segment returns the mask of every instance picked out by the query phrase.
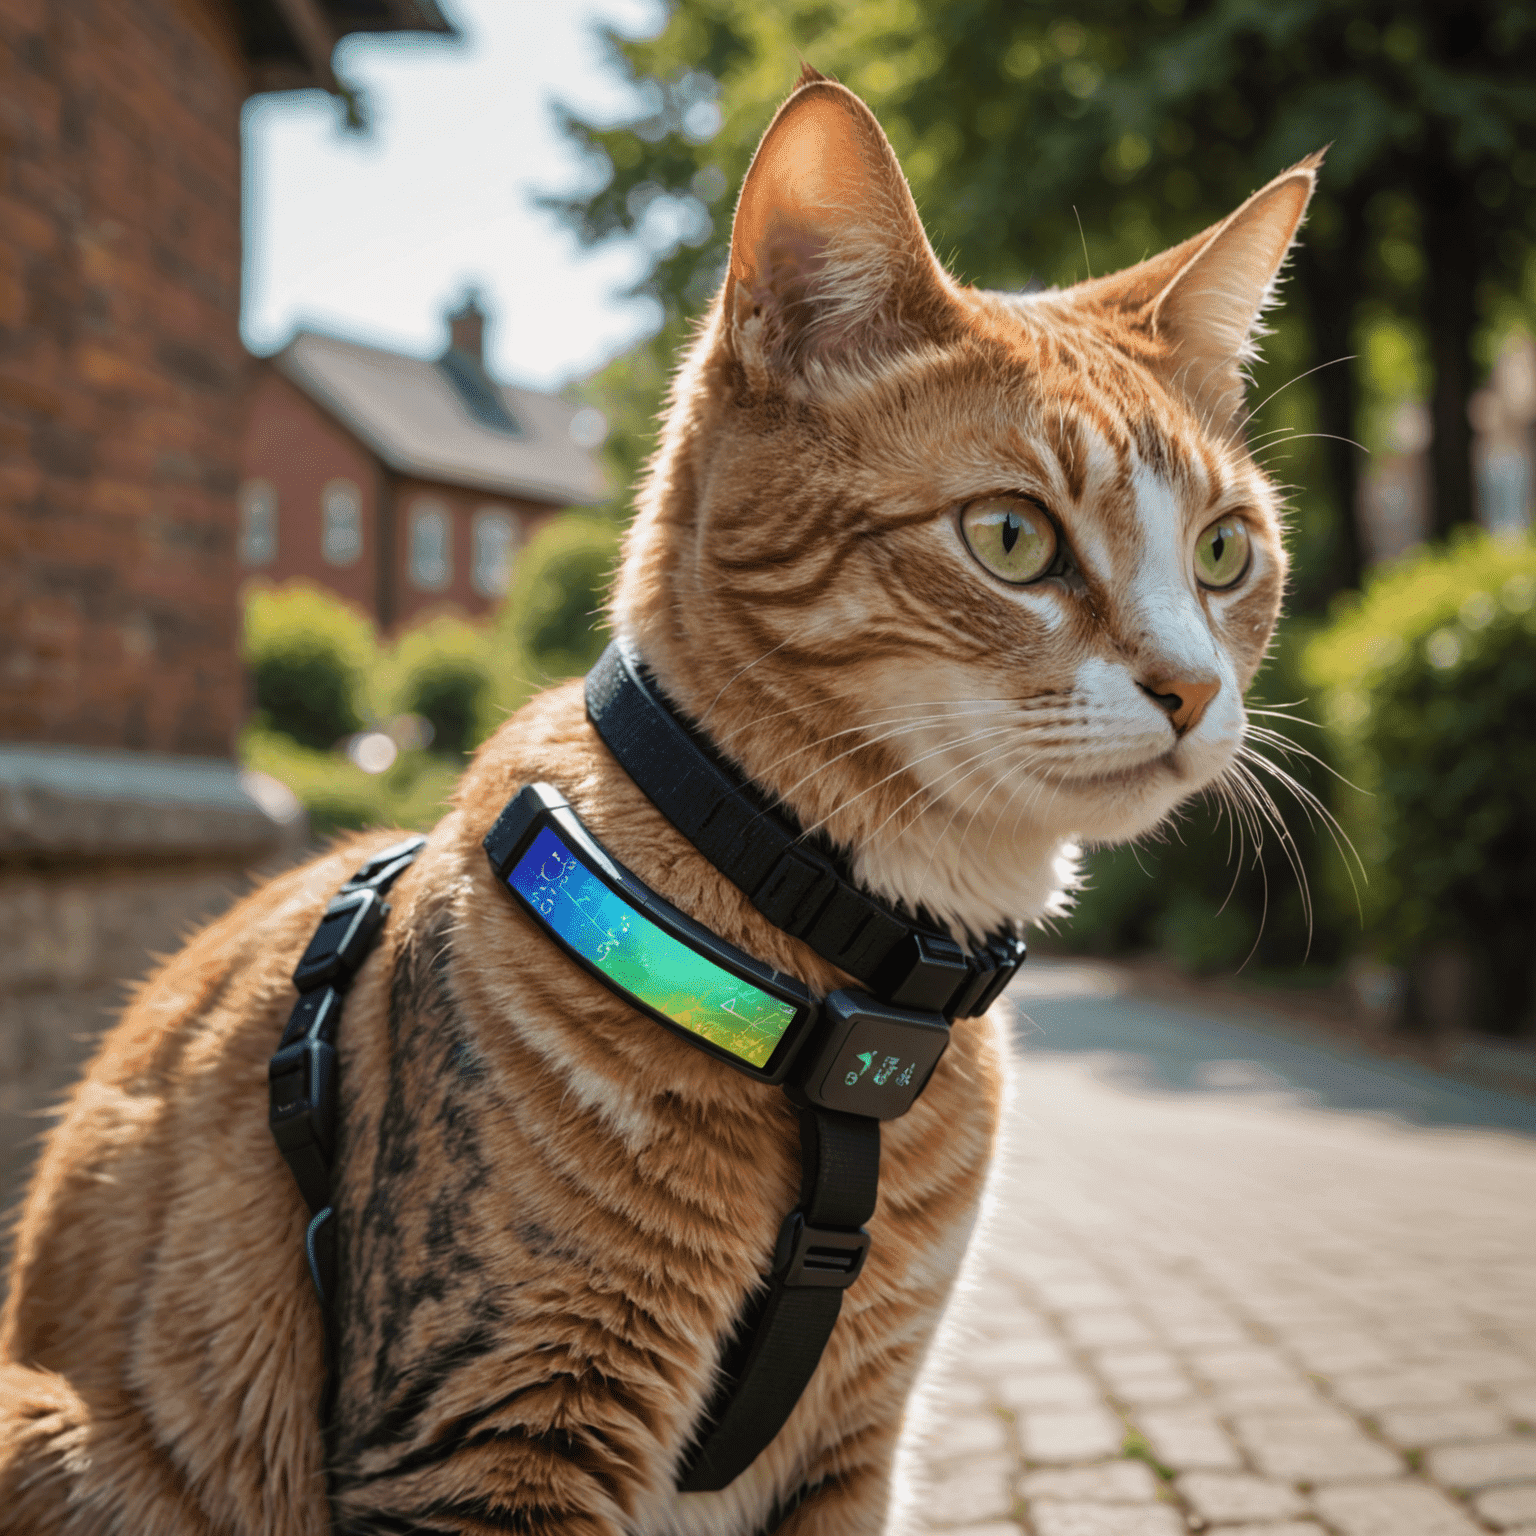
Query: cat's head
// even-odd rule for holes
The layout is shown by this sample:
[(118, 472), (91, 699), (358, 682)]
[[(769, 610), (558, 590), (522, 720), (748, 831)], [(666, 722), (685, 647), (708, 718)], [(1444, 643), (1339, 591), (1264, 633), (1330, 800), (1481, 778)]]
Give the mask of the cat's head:
[(1219, 225), (1136, 267), (1062, 291), (994, 294), (957, 285), (934, 256), (895, 156), (870, 111), (846, 89), (809, 73), (767, 131), (739, 197), (725, 285), (680, 372), (614, 599), (615, 626), (633, 638), (669, 693), (752, 778), (849, 851), (864, 882), (974, 932), (1045, 911), (1064, 881), (1073, 840), (1119, 841), (1145, 831), (1229, 768), (1246, 729), (1242, 695), (1262, 660), (1279, 610), (1286, 569), (1277, 493), (1243, 445), (1243, 364), (1314, 185), (1315, 158), (1279, 176)]

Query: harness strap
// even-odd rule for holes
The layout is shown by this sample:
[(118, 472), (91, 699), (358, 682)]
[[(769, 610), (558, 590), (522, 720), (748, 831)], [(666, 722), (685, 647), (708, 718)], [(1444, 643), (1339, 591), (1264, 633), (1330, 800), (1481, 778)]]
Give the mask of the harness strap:
[(987, 936), (969, 954), (948, 935), (885, 904), (852, 882), (835, 858), (814, 843), (718, 754), (712, 743), (670, 706), (637, 654), (615, 640), (586, 676), (587, 713), (600, 737), (633, 780), (672, 825), (772, 922), (860, 981), (885, 1002), (955, 1018), (985, 1013), (1024, 962), (1025, 945), (1015, 934), (1000, 931)]
[(772, 1269), (763, 1289), (745, 1311), (722, 1358), (720, 1383), (678, 1475), (680, 1492), (723, 1489), (746, 1469), (782, 1428), (815, 1371), (839, 1315), (843, 1293), (861, 1271), (869, 1240), (862, 1224), (873, 1214), (877, 1196), (880, 1144), (879, 1121), (808, 1106), (800, 1111), (802, 1182), (799, 1204), (781, 1227)]
[(335, 1040), (344, 996), (377, 939), (391, 907), (382, 898), (428, 841), (418, 834), (373, 855), (332, 898), (295, 971), (293, 980), (300, 993), (269, 1067), (269, 1127), (312, 1215), (305, 1236), (306, 1257), (325, 1325), (327, 1384), (322, 1420), (329, 1418), (329, 1396), (334, 1384), (336, 1340), (332, 1316), (336, 1275), (336, 1228), (331, 1189), (331, 1170), (336, 1148), (338, 1078)]

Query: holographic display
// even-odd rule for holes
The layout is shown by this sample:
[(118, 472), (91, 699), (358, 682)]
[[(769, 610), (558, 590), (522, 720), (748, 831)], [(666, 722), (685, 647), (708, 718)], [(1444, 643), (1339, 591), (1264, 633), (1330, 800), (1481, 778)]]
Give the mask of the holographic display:
[(618, 988), (691, 1033), (756, 1068), (764, 1068), (795, 1017), (796, 1009), (724, 969), (658, 927), (600, 880), (552, 827), (541, 828), (507, 877), (507, 883), (560, 939)]

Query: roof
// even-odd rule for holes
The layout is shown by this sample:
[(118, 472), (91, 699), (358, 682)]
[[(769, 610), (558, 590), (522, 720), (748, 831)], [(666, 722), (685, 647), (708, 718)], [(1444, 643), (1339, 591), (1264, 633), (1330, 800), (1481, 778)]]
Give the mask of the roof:
[(395, 472), (434, 481), (560, 505), (596, 503), (607, 494), (604, 476), (588, 450), (572, 440), (571, 423), (581, 408), (549, 394), (494, 383), (481, 371), (481, 386), (493, 391), (514, 430), (492, 425), (500, 413), (474, 410), (445, 361), (425, 360), (314, 332), (302, 331), (269, 360), (278, 371), (349, 430)]
[(317, 86), (332, 92), (341, 90), (330, 63), (331, 53), (342, 37), (357, 32), (430, 34), (457, 41), (460, 35), (441, 10), (437, 0), (234, 0), (233, 11), (242, 51), (252, 70), (252, 84), (257, 91), (288, 90)]

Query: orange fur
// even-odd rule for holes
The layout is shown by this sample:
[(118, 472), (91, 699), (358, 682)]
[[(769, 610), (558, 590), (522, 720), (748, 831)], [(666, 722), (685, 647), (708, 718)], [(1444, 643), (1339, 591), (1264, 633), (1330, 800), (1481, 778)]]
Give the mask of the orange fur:
[[(727, 1491), (677, 1496), (674, 1467), (709, 1395), (719, 1350), (761, 1272), (798, 1183), (796, 1123), (782, 1094), (732, 1073), (646, 1021), (569, 962), (495, 886), (478, 843), (507, 797), (531, 779), (555, 783), (614, 854), (673, 903), (732, 942), (823, 991), (848, 980), (767, 921), (663, 821), (596, 739), (573, 683), (532, 701), (483, 747), (424, 853), (395, 887), (386, 933), (349, 994), (340, 1035), (345, 1111), (336, 1175), (342, 1253), (338, 1414), (327, 1456), (320, 1435), (321, 1332), (300, 1249), (306, 1213), (267, 1132), (265, 1067), (294, 996), (288, 977), (327, 899), (384, 834), (358, 838), (270, 884), (206, 930), (143, 987), (90, 1067), (46, 1149), (21, 1219), (0, 1344), (0, 1503), (15, 1533), (325, 1532), (327, 1463), (341, 1532), (742, 1533), (758, 1530), (775, 1500), (810, 1481), (819, 1489), (781, 1529), (838, 1536), (886, 1530), (902, 1415), (978, 1214), (1005, 1086), (1001, 1017), (963, 1021), (929, 1087), (908, 1116), (886, 1126), (872, 1252), (811, 1386), (774, 1444)], [(962, 936), (1059, 905), (1076, 839), (1134, 836), (1227, 769), (1242, 732), (1241, 696), (1267, 646), (1284, 579), (1276, 495), (1241, 443), (1233, 381), (1311, 189), (1312, 163), (1285, 174), (1216, 229), (1126, 274), (1030, 299), (958, 288), (934, 259), (891, 151), (866, 108), (842, 88), (809, 73), (768, 131), (742, 195), (726, 285), (682, 370), (612, 603), (615, 626), (635, 639), (669, 693), (753, 779), (843, 846), (872, 890), (930, 909)], [(1030, 587), (999, 582), (966, 551), (954, 509), (993, 494), (1049, 508), (1071, 561)], [(1229, 593), (1200, 589), (1189, 570), (1196, 538), (1220, 514), (1249, 529), (1254, 567)], [(1209, 705), (1168, 714), (1180, 686)]]

